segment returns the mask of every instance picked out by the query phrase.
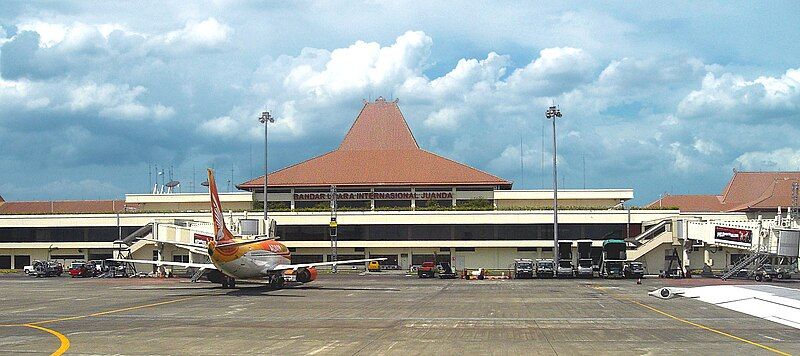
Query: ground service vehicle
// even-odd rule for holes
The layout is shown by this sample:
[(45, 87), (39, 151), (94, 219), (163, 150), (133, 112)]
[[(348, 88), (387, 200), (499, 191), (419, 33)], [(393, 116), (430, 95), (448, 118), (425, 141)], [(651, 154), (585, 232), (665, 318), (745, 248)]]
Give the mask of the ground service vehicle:
[(558, 266), (556, 272), (557, 277), (562, 278), (566, 277), (570, 278), (574, 277), (574, 268), (572, 258), (572, 242), (559, 242), (559, 259)]
[(763, 281), (771, 281), (779, 278), (780, 274), (771, 264), (763, 264), (754, 271), (753, 275), (755, 280), (760, 282)]
[(445, 262), (441, 262), (439, 266), (439, 278), (444, 279), (453, 279), (457, 277), (455, 272), (452, 268), (450, 264), (450, 263)]
[(645, 272), (644, 268), (643, 263), (639, 262), (629, 262), (625, 267), (624, 274), (626, 278), (642, 278)]
[(601, 269), (602, 276), (606, 278), (624, 278), (624, 266), (626, 259), (626, 245), (625, 241), (617, 239), (608, 239), (603, 242), (603, 251)]
[(536, 274), (537, 278), (551, 278), (555, 276), (554, 263), (553, 259), (541, 259), (536, 261)]
[(377, 261), (370, 261), (368, 264), (368, 271), (373, 272), (378, 272), (381, 270), (380, 263)]
[(534, 274), (534, 270), (533, 261), (530, 259), (515, 259), (514, 264), (514, 278), (516, 279), (529, 278), (533, 278)]
[(77, 261), (70, 264), (68, 271), (71, 277), (75, 278), (78, 277), (91, 277), (95, 276), (96, 272), (96, 268), (94, 264), (81, 261)]
[(434, 262), (424, 262), (418, 269), (418, 277), (421, 278), (435, 278), (436, 266)]
[(63, 267), (60, 262), (54, 261), (47, 261), (35, 260), (32, 265), (31, 272), (29, 275), (37, 277), (47, 277), (60, 276), (63, 272)]
[(577, 277), (585, 277), (592, 278), (594, 274), (592, 263), (591, 250), (592, 240), (581, 240), (577, 242), (578, 246), (578, 254)]

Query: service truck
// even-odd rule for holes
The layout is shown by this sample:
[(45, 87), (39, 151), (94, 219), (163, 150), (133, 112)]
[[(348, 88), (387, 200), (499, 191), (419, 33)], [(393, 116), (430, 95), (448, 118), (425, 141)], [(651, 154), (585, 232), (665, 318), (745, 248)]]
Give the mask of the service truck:
[(557, 277), (562, 278), (570, 278), (574, 277), (574, 270), (572, 258), (573, 257), (572, 250), (572, 242), (559, 242), (559, 264), (557, 268), (556, 273)]
[(626, 244), (624, 240), (616, 239), (608, 239), (603, 242), (603, 250), (601, 270), (602, 276), (606, 278), (624, 278), (624, 267), (626, 259)]
[(578, 251), (578, 255), (577, 276), (580, 277), (592, 278), (594, 276), (592, 255), (591, 257), (592, 241), (590, 240), (579, 240), (577, 243)]

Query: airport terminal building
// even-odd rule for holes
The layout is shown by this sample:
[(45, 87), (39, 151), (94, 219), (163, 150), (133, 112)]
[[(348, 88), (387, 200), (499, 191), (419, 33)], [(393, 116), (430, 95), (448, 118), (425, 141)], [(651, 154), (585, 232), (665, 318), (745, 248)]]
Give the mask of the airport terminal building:
[[(514, 190), (510, 181), (422, 149), (417, 143), (396, 101), (379, 100), (366, 102), (339, 146), (332, 151), (268, 174), (267, 205), (281, 242), (291, 249), (293, 263), (331, 260), (331, 239), (328, 228), (331, 217), (331, 187), (336, 187), (338, 259), (385, 257), (384, 267), (403, 269), (428, 261), (450, 261), (456, 269), (473, 268), (510, 269), (515, 258), (553, 258), (553, 233), (552, 190)], [(40, 202), (0, 202), (0, 268), (20, 268), (32, 259), (103, 259), (123, 251), (134, 258), (200, 262), (206, 257), (169, 246), (135, 239), (141, 237), (188, 242), (200, 240), (211, 233), (208, 194), (127, 194), (124, 201)], [(603, 241), (612, 238), (629, 240), (628, 259), (644, 261), (649, 272), (656, 273), (675, 260), (676, 251), (681, 250), (679, 259), (695, 269), (709, 263), (720, 269), (734, 262), (733, 255), (746, 253), (747, 246), (718, 243), (703, 230), (684, 228), (689, 222), (725, 221), (729, 224), (747, 224), (754, 218), (741, 211), (694, 211), (687, 213), (675, 206), (661, 204), (639, 209), (625, 208), (625, 202), (633, 198), (633, 189), (580, 189), (559, 191), (559, 237), (561, 241), (591, 240), (598, 259)], [(263, 220), (264, 176), (237, 185), (241, 192), (220, 194), (230, 229), (246, 236), (265, 232)], [(707, 242), (686, 246), (687, 237)], [(690, 230), (704, 236), (688, 236)]]

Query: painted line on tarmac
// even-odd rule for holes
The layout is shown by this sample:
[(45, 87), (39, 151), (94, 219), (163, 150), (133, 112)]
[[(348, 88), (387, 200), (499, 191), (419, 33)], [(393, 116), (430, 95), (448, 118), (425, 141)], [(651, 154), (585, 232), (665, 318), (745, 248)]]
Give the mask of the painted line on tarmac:
[(63, 334), (55, 330), (47, 328), (40, 326), (29, 324), (0, 324), (0, 327), (26, 327), (44, 331), (53, 335), (57, 337), (60, 341), (60, 345), (58, 349), (51, 354), (51, 356), (59, 356), (63, 354), (68, 350), (70, 346), (70, 342), (68, 338)]
[(68, 338), (63, 334), (55, 330), (40, 326), (36, 325), (28, 324), (23, 324), (23, 326), (40, 330), (51, 334), (57, 337), (60, 341), (60, 345), (58, 349), (51, 354), (51, 356), (59, 356), (65, 353), (70, 347), (70, 342)]
[(733, 339), (742, 342), (746, 343), (783, 356), (791, 356), (791, 354), (781, 351), (759, 343), (736, 336), (710, 327), (683, 319), (648, 305), (625, 297), (616, 297), (607, 293), (608, 296), (615, 299), (632, 303), (652, 311), (670, 318), (696, 327), (705, 330), (719, 334)]
[(192, 299), (197, 297), (193, 296), (191, 297), (181, 298), (177, 299), (141, 305), (105, 311), (90, 314), (75, 316), (54, 319), (35, 322), (29, 323), (29, 325), (38, 325), (52, 323), (56, 322), (73, 320), (86, 318), (106, 315), (109, 314), (117, 313), (145, 308), (175, 303)]
[(26, 327), (44, 331), (58, 338), (60, 342), (59, 348), (50, 355), (52, 356), (59, 356), (65, 353), (70, 347), (70, 340), (63, 334), (57, 331), (40, 325), (50, 323), (87, 318), (139, 309), (158, 306), (168, 304), (184, 301), (195, 298), (196, 296), (188, 297), (154, 303), (105, 311), (84, 315), (61, 318), (22, 324), (0, 324), (3, 327)]
[(791, 356), (791, 354), (772, 348), (762, 344), (739, 337), (719, 330), (689, 321), (675, 316), (645, 304), (641, 303), (637, 301), (628, 299), (628, 301), (635, 304), (676, 320), (696, 327), (722, 335), (769, 351), (773, 352), (777, 354), (787, 356)]

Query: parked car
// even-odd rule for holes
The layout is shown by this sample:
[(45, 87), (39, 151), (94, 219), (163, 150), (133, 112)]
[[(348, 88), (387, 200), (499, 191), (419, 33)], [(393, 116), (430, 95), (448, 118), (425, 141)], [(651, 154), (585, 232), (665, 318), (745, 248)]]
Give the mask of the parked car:
[(514, 279), (529, 278), (533, 278), (534, 272), (533, 261), (530, 259), (515, 259), (514, 266)]
[(777, 279), (780, 274), (771, 264), (764, 264), (758, 268), (754, 272), (754, 279), (759, 282), (764, 281), (770, 281), (774, 279)]
[(542, 259), (536, 261), (536, 274), (537, 278), (553, 278), (555, 275), (554, 261), (551, 259)]
[(377, 272), (381, 271), (381, 267), (379, 262), (377, 261), (370, 261), (368, 264), (367, 268), (369, 272)]
[(419, 278), (434, 278), (437, 268), (435, 263), (433, 262), (425, 262), (418, 268), (417, 272)]
[(439, 264), (439, 278), (444, 279), (453, 279), (457, 277), (455, 272), (450, 264), (451, 263), (443, 262)]
[(642, 278), (645, 273), (644, 267), (642, 262), (630, 262), (625, 266), (624, 272), (625, 278)]
[(71, 264), (68, 271), (72, 278), (81, 277), (92, 277), (96, 275), (96, 268), (94, 264), (81, 261), (76, 261)]

